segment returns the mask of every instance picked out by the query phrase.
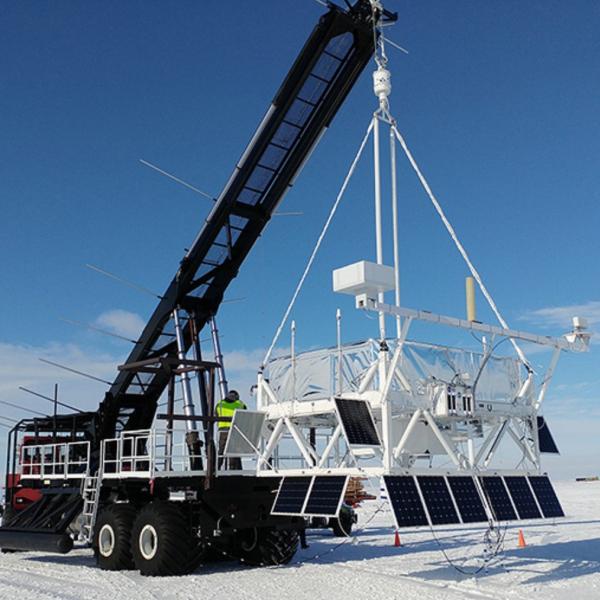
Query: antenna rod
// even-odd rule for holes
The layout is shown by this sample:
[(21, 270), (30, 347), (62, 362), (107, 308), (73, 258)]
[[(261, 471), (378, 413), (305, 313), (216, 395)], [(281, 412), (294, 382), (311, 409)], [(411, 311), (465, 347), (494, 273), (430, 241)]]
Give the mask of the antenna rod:
[(191, 190), (211, 200), (216, 202), (216, 198), (183, 180), (166, 171), (155, 165), (143, 159), (139, 159), (140, 163), (151, 168), (161, 174)]
[[(30, 390), (20, 385), (18, 389), (51, 402), (54, 403), (55, 399), (44, 395), (40, 393)], [(56, 401), (58, 405), (83, 414), (84, 411), (67, 404), (57, 400)]]
[(133, 340), (124, 336), (108, 331), (93, 325), (61, 317), (60, 320), (66, 323), (82, 327), (91, 330), (99, 332), (105, 335), (109, 336), (129, 342), (134, 344), (137, 343), (137, 340)]
[(42, 362), (56, 367), (88, 378), (108, 385), (112, 385), (112, 383), (84, 372), (79, 371), (63, 365), (51, 361), (43, 358), (38, 358)]
[[(159, 173), (195, 192), (215, 202), (217, 201), (217, 198), (191, 184), (186, 181), (143, 159), (139, 159), (140, 163), (144, 164)], [(304, 212), (294, 211), (289, 211), (287, 212), (277, 212), (273, 213), (273, 216), (303, 216)]]
[(393, 41), (389, 38), (385, 36), (384, 35), (384, 40), (389, 44), (407, 55), (409, 54), (409, 51), (405, 48)]
[(158, 299), (162, 300), (162, 296), (151, 290), (145, 287), (125, 279), (110, 272), (94, 265), (87, 263), (86, 262), (85, 266), (90, 269), (102, 274), (106, 276), (122, 283), (137, 290), (150, 295)]
[(4, 416), (0, 415), (0, 419), (3, 419), (10, 422), (14, 423), (18, 423), (18, 420), (14, 419)]
[(28, 412), (47, 418), (48, 415), (45, 414), (34, 410), (29, 408), (25, 408), (15, 404), (6, 401), (0, 400), (0, 404), (2, 404)]

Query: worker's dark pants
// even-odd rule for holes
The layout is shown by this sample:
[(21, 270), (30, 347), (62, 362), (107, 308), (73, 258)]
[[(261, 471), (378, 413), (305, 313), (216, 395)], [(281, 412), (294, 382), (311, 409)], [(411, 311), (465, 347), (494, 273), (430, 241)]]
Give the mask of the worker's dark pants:
[[(219, 456), (218, 465), (219, 469), (223, 468), (223, 464), (225, 460), (223, 457), (224, 452), (229, 429), (224, 429), (219, 431), (219, 447), (218, 452)], [(236, 457), (234, 458), (230, 458), (226, 460), (224, 468), (230, 470), (242, 470), (242, 462), (240, 457)]]

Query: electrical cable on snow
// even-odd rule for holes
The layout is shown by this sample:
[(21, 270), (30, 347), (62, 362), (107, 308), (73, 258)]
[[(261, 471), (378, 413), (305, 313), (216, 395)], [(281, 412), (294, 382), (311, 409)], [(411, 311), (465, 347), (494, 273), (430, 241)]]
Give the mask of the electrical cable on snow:
[[(448, 565), (463, 575), (474, 576), (486, 569), (491, 565), (492, 561), (503, 553), (504, 547), (504, 541), (508, 526), (506, 524), (503, 530), (498, 527), (494, 527), (494, 523), (490, 522), (483, 539), (485, 546), (482, 559), (482, 564), (474, 570), (468, 570), (463, 566), (458, 565), (449, 557), (440, 540), (436, 535), (433, 527), (429, 526), (432, 536), (439, 547), (441, 553)], [(495, 541), (491, 540), (491, 535), (493, 531), (497, 532), (497, 537)]]
[[(359, 528), (355, 530), (354, 535), (348, 536), (341, 542), (323, 552), (315, 554), (303, 560), (293, 564), (293, 566), (301, 566), (306, 563), (313, 561), (335, 551), (349, 542), (352, 543), (357, 539), (357, 534), (363, 531), (366, 527), (383, 508), (388, 503), (385, 501), (380, 503), (380, 504), (365, 523)], [(245, 564), (246, 562), (242, 557), (236, 556), (225, 551), (210, 542), (206, 541), (207, 547), (212, 548), (220, 553), (224, 557), (231, 560), (235, 560)], [(288, 564), (269, 565), (261, 562), (258, 566), (263, 568), (278, 569), (289, 566)]]
[[(294, 563), (294, 566), (300, 566), (306, 563), (314, 561), (336, 551), (341, 547), (348, 543), (354, 543), (357, 538), (357, 534), (361, 533), (374, 518), (387, 504), (387, 500), (380, 503), (380, 504), (365, 523), (359, 528), (354, 530), (354, 534), (347, 537), (341, 542), (330, 548), (322, 552), (317, 553), (302, 560), (297, 563)], [(272, 565), (271, 568), (280, 568), (286, 565)]]
[(373, 128), (373, 119), (370, 124), (347, 174), (316, 243), (307, 263), (303, 273), (296, 287), (289, 304), (283, 316), (273, 339), (262, 362), (261, 370), (263, 370), (270, 358), (274, 348), (281, 334), (293, 307), (307, 277), (322, 243), (344, 194), (361, 156)]

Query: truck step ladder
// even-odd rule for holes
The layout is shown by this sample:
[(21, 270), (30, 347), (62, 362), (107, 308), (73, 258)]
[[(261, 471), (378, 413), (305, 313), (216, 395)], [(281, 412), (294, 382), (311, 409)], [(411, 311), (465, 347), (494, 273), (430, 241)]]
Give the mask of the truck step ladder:
[(82, 484), (82, 492), (83, 503), (81, 532), (83, 540), (88, 544), (92, 543), (94, 532), (94, 527), (96, 520), (98, 509), (98, 503), (102, 480), (101, 472), (97, 471), (96, 475), (89, 475), (84, 478)]

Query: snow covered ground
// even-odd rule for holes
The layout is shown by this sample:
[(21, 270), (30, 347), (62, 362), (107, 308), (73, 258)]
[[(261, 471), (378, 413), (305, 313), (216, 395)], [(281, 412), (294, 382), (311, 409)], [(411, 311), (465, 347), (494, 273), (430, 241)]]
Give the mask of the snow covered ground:
[[(555, 522), (522, 522), (527, 548), (518, 548), (518, 525), (506, 528), (502, 554), (476, 576), (470, 573), (482, 565), (483, 529), (475, 527), (442, 527), (435, 530), (437, 542), (428, 528), (401, 531), (401, 548), (394, 547), (391, 514), (374, 501), (360, 510), (359, 525), (365, 528), (354, 537), (342, 543), (329, 532), (310, 532), (310, 549), (299, 551), (291, 566), (253, 570), (228, 561), (201, 567), (194, 575), (178, 578), (144, 578), (133, 572), (110, 573), (97, 570), (90, 550), (78, 550), (64, 556), (29, 553), (0, 555), (0, 598), (37, 599), (184, 599), (191, 598), (214, 599), (335, 599), (397, 598), (405, 600), (480, 599), (521, 599), (530, 598), (584, 600), (600, 600), (600, 483), (559, 483), (555, 487), (569, 517)], [(452, 563), (470, 572), (463, 575), (449, 564), (441, 549)]]

